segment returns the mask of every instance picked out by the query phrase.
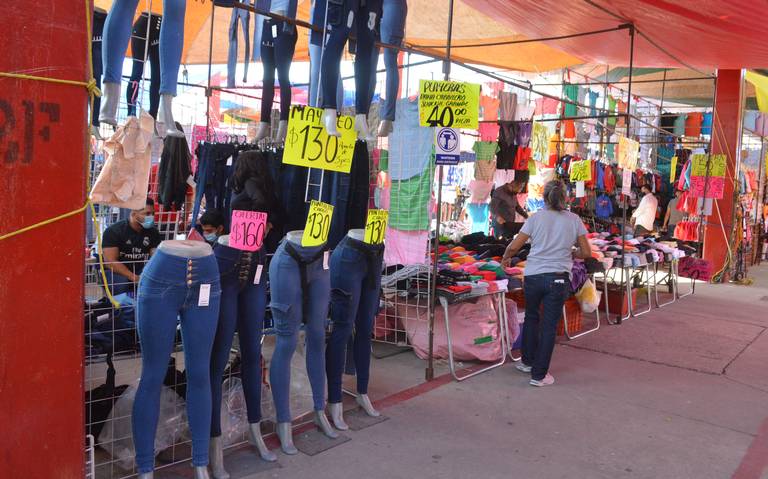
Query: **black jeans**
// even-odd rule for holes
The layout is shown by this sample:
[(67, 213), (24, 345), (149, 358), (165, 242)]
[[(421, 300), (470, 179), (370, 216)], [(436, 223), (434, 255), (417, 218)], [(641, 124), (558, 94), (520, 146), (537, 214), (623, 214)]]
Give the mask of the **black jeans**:
[(522, 348), (522, 363), (532, 367), (531, 375), (532, 379), (539, 380), (543, 379), (548, 371), (555, 344), (557, 324), (562, 316), (562, 312), (570, 281), (568, 273), (543, 273), (524, 277), (525, 307), (525, 319), (523, 327)]
[(131, 38), (132, 71), (126, 92), (126, 98), (129, 116), (136, 116), (137, 97), (140, 93), (139, 85), (145, 71), (145, 52), (147, 55), (146, 59), (150, 64), (150, 82), (149, 93), (150, 97), (149, 114), (156, 119), (159, 106), (161, 73), (160, 72), (160, 56), (159, 52), (160, 32), (163, 16), (155, 15), (150, 16), (146, 13), (142, 13), (133, 26)]
[(278, 79), (280, 87), (280, 120), (288, 121), (291, 99), (291, 87), (289, 73), (298, 36), (295, 26), (285, 22), (270, 20), (264, 20), (262, 32), (261, 55), (264, 69), (263, 78), (263, 88), (261, 106), (261, 122), (270, 122), (274, 95), (275, 69), (277, 69)]
[[(102, 38), (104, 26), (107, 15), (97, 11), (93, 11), (92, 42), (91, 46), (92, 50), (92, 60), (93, 76), (96, 82), (96, 86), (101, 90), (101, 79), (103, 71), (102, 56)], [(100, 97), (94, 97), (93, 108), (91, 114), (92, 120), (92, 124), (97, 127), (100, 125), (99, 119), (100, 103)]]

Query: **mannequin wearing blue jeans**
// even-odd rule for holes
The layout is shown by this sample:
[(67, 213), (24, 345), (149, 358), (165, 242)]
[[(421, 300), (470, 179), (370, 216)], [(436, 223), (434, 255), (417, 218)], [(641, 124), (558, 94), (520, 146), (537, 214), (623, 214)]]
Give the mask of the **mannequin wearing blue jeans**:
[(264, 443), (260, 428), (262, 379), (261, 344), (263, 325), (266, 308), (267, 279), (263, 264), (264, 256), (262, 252), (246, 252), (221, 244), (223, 236), (213, 248), (220, 274), (221, 288), (221, 302), (219, 320), (214, 341), (210, 367), (212, 400), (211, 445), (211, 463), (215, 477), (227, 477), (223, 464), (223, 448), (220, 439), (222, 433), (221, 426), (222, 383), (225, 370), (229, 361), (235, 331), (237, 328), (242, 361), (242, 381), (251, 436), (263, 459), (271, 462), (277, 459)]
[[(137, 313), (137, 324), (142, 353), (142, 372), (133, 407), (132, 419), (133, 439), (136, 451), (136, 463), (140, 478), (151, 478), (154, 467), (154, 445), (159, 413), (161, 390), (169, 359), (174, 348), (177, 320), (180, 316), (187, 382), (187, 412), (192, 439), (192, 461), (197, 479), (207, 478), (208, 450), (211, 420), (210, 357), (218, 320), (221, 293), (218, 268), (210, 246), (204, 242), (184, 241), (164, 241), (142, 272), (138, 290)], [(203, 292), (207, 287), (209, 292), (207, 299)]]
[[(386, 82), (385, 95), (380, 114), (381, 121), (379, 129), (379, 136), (388, 136), (392, 129), (392, 123), (395, 119), (396, 109), (396, 103), (400, 81), (398, 63), (399, 50), (384, 47), (384, 60), (386, 71)], [(381, 43), (401, 46), (405, 35), (405, 26), (407, 14), (407, 0), (383, 0), (380, 30)], [(376, 76), (378, 65), (379, 47), (373, 49), (373, 57), (371, 63), (371, 79), (372, 85), (370, 91), (371, 98), (375, 90)]]
[(331, 279), (331, 309), (332, 331), (326, 351), (326, 369), (328, 380), (328, 400), (334, 425), (339, 429), (348, 429), (342, 418), (342, 378), (345, 362), (347, 344), (354, 328), (353, 356), (356, 370), (358, 401), (369, 412), (363, 402), (370, 404), (367, 399), (372, 335), (375, 316), (379, 309), (380, 287), (384, 245), (372, 245), (359, 240), (364, 236), (364, 230), (352, 230), (341, 241), (335, 249), (330, 259)]
[(357, 42), (355, 61), (355, 78), (356, 92), (355, 109), (356, 113), (355, 126), (359, 138), (364, 139), (368, 136), (366, 118), (369, 110), (371, 98), (370, 90), (371, 86), (370, 77), (372, 55), (381, 13), (382, 0), (327, 0), (327, 5), (322, 5), (322, 1), (318, 0), (315, 6), (316, 11), (324, 6), (328, 8), (325, 25), (328, 35), (321, 65), (322, 91), (322, 108), (324, 108), (324, 124), (329, 134), (339, 136), (336, 126), (336, 113), (338, 106), (334, 92), (340, 76), (340, 63), (344, 48), (353, 26), (356, 26)]
[(312, 391), (316, 422), (328, 437), (337, 437), (324, 415), (325, 401), (325, 332), (330, 292), (329, 272), (324, 266), (325, 245), (304, 248), (300, 245), (303, 231), (291, 231), (283, 240), (272, 258), (269, 269), (271, 300), (270, 304), (277, 336), (275, 348), (270, 365), (270, 380), (278, 425), (277, 430), (283, 451), (288, 454), (297, 454), (290, 435), (290, 429), (292, 418), (289, 399), (291, 376), (291, 359), (296, 349), (301, 323), (305, 322), (306, 366)]
[[(308, 105), (318, 108), (322, 103), (322, 92), (320, 86), (322, 82), (320, 77), (321, 63), (321, 59), (323, 55), (323, 33), (311, 29), (309, 44), (310, 68), (309, 95)], [(311, 7), (310, 17), (313, 25), (322, 29), (326, 28), (325, 13), (326, 15), (326, 0), (313, 0)], [(339, 107), (343, 106), (344, 100), (343, 83), (340, 77), (337, 82), (336, 103)]]
[[(132, 27), (132, 22), (139, 0), (115, 0), (105, 22), (102, 45), (104, 95), (99, 121), (116, 126), (116, 114), (119, 98), (122, 66)], [(172, 100), (177, 91), (177, 78), (181, 60), (184, 37), (184, 20), (186, 8), (186, 0), (163, 0), (163, 19), (160, 34), (160, 44), (159, 48), (161, 77), (160, 82), (161, 103), (158, 121), (164, 123), (167, 134), (174, 136), (183, 136), (183, 133), (176, 129), (172, 114)]]

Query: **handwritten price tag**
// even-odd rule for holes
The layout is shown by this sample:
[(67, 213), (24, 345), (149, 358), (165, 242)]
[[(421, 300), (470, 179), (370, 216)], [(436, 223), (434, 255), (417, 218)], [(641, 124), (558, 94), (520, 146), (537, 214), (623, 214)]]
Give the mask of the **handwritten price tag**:
[(722, 199), (724, 195), (725, 179), (721, 177), (708, 177), (692, 176), (690, 182), (690, 195), (696, 198), (703, 198)]
[(246, 251), (258, 251), (262, 246), (266, 232), (267, 214), (262, 212), (239, 210), (234, 210), (232, 213), (229, 244), (230, 247)]
[(291, 106), (283, 159), (283, 163), (294, 165), (328, 170), (346, 173), (350, 172), (357, 134), (354, 130), (354, 119), (349, 116), (338, 116), (337, 121), (337, 129), (342, 134), (340, 138), (328, 134), (322, 122), (323, 109), (304, 106)]
[(578, 182), (591, 181), (592, 175), (591, 161), (587, 160), (577, 161), (571, 164), (571, 169), (570, 180), (573, 182)]
[(421, 80), (419, 92), (419, 125), (426, 127), (447, 127), (473, 129), (478, 129), (480, 85), (462, 82)]
[(697, 154), (692, 156), (691, 176), (707, 177), (707, 169), (709, 169), (709, 177), (724, 177), (726, 170), (726, 155), (712, 155), (709, 159), (709, 166), (707, 166), (708, 159), (708, 155), (704, 154)]
[(631, 194), (631, 189), (633, 172), (627, 168), (622, 171), (622, 194), (628, 196)]
[(618, 142), (618, 161), (619, 167), (634, 170), (637, 166), (639, 151), (639, 143), (621, 135)]
[(368, 211), (365, 229), (364, 243), (377, 245), (383, 243), (388, 220), (388, 210), (372, 209)]
[(301, 244), (305, 247), (319, 246), (327, 242), (330, 228), (332, 215), (334, 207), (332, 205), (314, 200), (312, 200), (310, 206), (309, 212), (304, 231)]
[(674, 183), (676, 176), (676, 172), (677, 168), (678, 158), (677, 156), (673, 156), (671, 159), (670, 172), (670, 183)]

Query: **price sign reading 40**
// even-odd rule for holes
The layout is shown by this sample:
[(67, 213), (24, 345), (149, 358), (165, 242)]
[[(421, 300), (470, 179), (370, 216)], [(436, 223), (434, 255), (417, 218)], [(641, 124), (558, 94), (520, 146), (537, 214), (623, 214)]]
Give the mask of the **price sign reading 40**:
[(474, 129), (478, 129), (480, 85), (462, 82), (421, 80), (419, 95), (419, 125), (426, 127), (448, 127)]
[(234, 210), (232, 213), (229, 243), (230, 247), (246, 251), (258, 251), (262, 246), (266, 232), (267, 218), (267, 214), (262, 212), (239, 210)]
[(377, 245), (383, 243), (388, 220), (388, 210), (372, 209), (368, 211), (365, 229), (364, 243)]
[(292, 106), (290, 113), (283, 157), (283, 163), (346, 173), (350, 172), (357, 134), (354, 130), (354, 119), (349, 116), (337, 116), (337, 128), (342, 137), (329, 136), (322, 122), (323, 109), (304, 106)]
[(327, 242), (331, 223), (332, 215), (334, 207), (329, 204), (314, 200), (312, 199), (301, 243), (305, 247), (319, 246)]

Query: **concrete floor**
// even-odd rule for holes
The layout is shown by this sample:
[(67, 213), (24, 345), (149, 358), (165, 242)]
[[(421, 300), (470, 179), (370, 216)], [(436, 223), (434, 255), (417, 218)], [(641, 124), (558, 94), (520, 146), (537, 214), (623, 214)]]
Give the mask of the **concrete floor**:
[[(698, 285), (696, 294), (618, 326), (604, 326), (597, 333), (557, 345), (551, 371), (558, 382), (551, 388), (533, 388), (511, 364), (458, 384), (445, 378), (423, 386), (424, 364), (409, 352), (373, 361), (371, 397), (379, 400), (387, 420), (358, 431), (344, 433), (350, 440), (316, 455), (279, 456), (278, 466), (267, 469), (247, 447), (227, 452), (233, 479), (250, 479), (310, 477), (314, 479), (365, 478), (683, 478), (768, 479), (768, 299), (768, 267), (751, 270), (754, 285)], [(165, 472), (159, 477), (190, 477), (188, 471)]]

